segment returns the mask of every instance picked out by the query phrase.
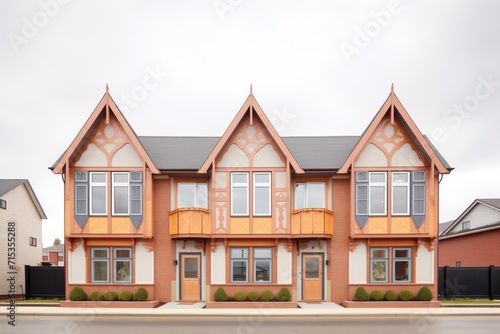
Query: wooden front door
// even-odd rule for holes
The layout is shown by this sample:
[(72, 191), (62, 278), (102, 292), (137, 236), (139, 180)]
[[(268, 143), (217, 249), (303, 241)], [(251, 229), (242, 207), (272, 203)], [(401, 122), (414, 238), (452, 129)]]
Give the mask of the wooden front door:
[(200, 254), (180, 254), (181, 261), (180, 272), (181, 282), (180, 295), (180, 299), (184, 301), (197, 301), (201, 300), (201, 279), (200, 266), (201, 258)]
[(303, 261), (302, 268), (303, 278), (302, 295), (303, 293), (302, 299), (308, 301), (316, 301), (323, 300), (323, 254), (303, 254)]

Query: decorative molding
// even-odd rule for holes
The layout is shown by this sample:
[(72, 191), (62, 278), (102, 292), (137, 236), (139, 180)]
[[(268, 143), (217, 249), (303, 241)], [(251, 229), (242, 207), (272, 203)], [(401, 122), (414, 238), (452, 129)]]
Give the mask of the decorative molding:
[[(350, 252), (354, 252), (357, 248), (360, 243), (360, 241), (354, 239), (350, 239), (349, 242), (349, 250)], [(369, 239), (367, 239), (367, 241), (371, 240)], [(370, 242), (366, 242), (368, 243)]]

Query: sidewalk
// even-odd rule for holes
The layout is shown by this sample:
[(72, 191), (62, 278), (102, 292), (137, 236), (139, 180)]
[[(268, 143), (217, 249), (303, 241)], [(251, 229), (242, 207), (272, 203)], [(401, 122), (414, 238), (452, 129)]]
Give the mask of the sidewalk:
[[(132, 308), (128, 309), (120, 308), (76, 308), (42, 307), (23, 306), (21, 307), (16, 307), (16, 315), (21, 316), (25, 315), (38, 316), (82, 316), (87, 317), (102, 316), (107, 317), (111, 316), (166, 317), (230, 317), (247, 316), (280, 317), (352, 317), (371, 316), (382, 317), (417, 316), (421, 317), (446, 316), (472, 316), (495, 315), (500, 316), (500, 308), (468, 307), (420, 308), (391, 308), (365, 309), (361, 308), (355, 309), (338, 308), (332, 309), (303, 309), (299, 308), (295, 309), (275, 309), (271, 308), (265, 309), (186, 309), (164, 308), (144, 309)], [(9, 311), (4, 305), (0, 309), (0, 315), (7, 315)]]

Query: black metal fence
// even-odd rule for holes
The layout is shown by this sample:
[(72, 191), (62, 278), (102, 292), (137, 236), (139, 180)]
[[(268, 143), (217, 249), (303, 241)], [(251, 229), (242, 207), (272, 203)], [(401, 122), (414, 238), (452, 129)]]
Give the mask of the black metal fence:
[(65, 272), (64, 267), (38, 266), (33, 266), (25, 265), (25, 299), (34, 298), (52, 298), (65, 299)]
[(500, 267), (492, 266), (486, 267), (440, 267), (438, 270), (438, 293), (440, 298), (448, 299), (449, 298), (479, 298), (500, 299)]

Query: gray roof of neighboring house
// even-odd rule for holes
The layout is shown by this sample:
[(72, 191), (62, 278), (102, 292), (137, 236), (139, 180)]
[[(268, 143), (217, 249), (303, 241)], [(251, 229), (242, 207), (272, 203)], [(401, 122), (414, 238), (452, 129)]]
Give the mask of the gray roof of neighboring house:
[(500, 210), (500, 198), (498, 199), (478, 199), (479, 202), (482, 202), (489, 205), (494, 207)]
[(43, 250), (41, 250), (45, 253), (46, 252), (53, 252), (64, 253), (64, 244), (57, 244), (59, 245), (55, 245), (43, 248)]
[(450, 221), (444, 223), (440, 223), (439, 226), (439, 235), (441, 235), (449, 226), (455, 222), (454, 220)]
[[(158, 136), (154, 137), (144, 136), (138, 136), (141, 143), (157, 168), (161, 170), (198, 170), (203, 164), (220, 139), (220, 137), (166, 137)], [(358, 142), (361, 136), (303, 136), (301, 137), (282, 137), (284, 142), (301, 167), (306, 170), (337, 170), (342, 166)], [(442, 161), (446, 168), (451, 168), (444, 159), (428, 140), (431, 147)]]
[[(42, 220), (43, 219), (47, 219), (46, 215), (31, 185), (27, 179), (0, 179), (0, 197), (3, 196), (12, 190), (23, 184), (28, 192)], [(9, 204), (7, 202), (7, 209), (9, 208)]]

